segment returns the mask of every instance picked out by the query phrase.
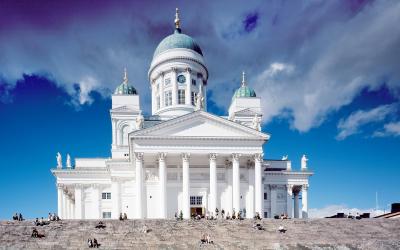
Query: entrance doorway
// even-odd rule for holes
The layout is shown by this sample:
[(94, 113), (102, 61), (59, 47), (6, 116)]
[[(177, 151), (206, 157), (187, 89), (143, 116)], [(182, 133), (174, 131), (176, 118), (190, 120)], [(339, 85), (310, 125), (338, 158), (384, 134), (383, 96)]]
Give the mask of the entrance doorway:
[(201, 216), (202, 217), (206, 216), (205, 215), (205, 209), (202, 207), (191, 207), (191, 215), (195, 215), (196, 214)]
[(192, 215), (199, 215), (203, 217), (205, 216), (205, 209), (203, 206), (203, 196), (190, 196), (191, 214)]

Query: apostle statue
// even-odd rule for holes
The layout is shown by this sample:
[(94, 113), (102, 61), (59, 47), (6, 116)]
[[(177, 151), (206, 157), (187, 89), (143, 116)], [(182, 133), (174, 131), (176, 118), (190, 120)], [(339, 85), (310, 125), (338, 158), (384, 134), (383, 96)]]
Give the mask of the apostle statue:
[(139, 114), (136, 118), (136, 129), (138, 129), (138, 130), (143, 128), (144, 122), (144, 118), (142, 114)]
[(62, 168), (62, 157), (60, 153), (58, 152), (56, 157), (57, 161), (57, 168)]
[(302, 171), (307, 170), (307, 161), (309, 160), (304, 153), (301, 159), (301, 169)]
[(261, 118), (256, 114), (253, 119), (252, 124), (253, 129), (260, 131), (261, 131)]
[(196, 99), (196, 110), (202, 110), (204, 107), (204, 98), (201, 91), (197, 94)]
[(71, 163), (71, 158), (69, 154), (67, 154), (66, 167), (68, 168), (72, 168)]

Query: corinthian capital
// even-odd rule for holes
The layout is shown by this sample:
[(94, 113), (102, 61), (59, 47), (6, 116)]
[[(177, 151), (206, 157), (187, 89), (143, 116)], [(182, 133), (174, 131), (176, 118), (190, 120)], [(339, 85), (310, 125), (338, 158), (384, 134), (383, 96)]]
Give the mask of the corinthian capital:
[(262, 161), (263, 159), (263, 154), (261, 153), (255, 153), (257, 154), (253, 154), (255, 155), (253, 156), (255, 161)]
[(209, 156), (210, 160), (216, 160), (217, 154), (215, 153), (210, 153)]
[(186, 161), (188, 161), (190, 157), (190, 153), (182, 153), (181, 155), (183, 160)]
[(233, 160), (238, 161), (241, 155), (242, 154), (234, 153), (232, 155)]
[(142, 152), (134, 152), (136, 159), (141, 160), (143, 160), (144, 153)]
[(160, 161), (164, 161), (167, 155), (168, 154), (164, 152), (160, 152), (159, 154), (158, 152), (158, 158)]

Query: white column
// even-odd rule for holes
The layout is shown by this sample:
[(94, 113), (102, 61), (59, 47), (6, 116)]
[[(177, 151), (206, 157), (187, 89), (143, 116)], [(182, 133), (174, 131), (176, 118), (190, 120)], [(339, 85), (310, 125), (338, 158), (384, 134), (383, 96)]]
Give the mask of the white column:
[(152, 113), (153, 115), (156, 110), (156, 83), (154, 78), (152, 81), (151, 79), (151, 89), (152, 93), (151, 93), (152, 98), (151, 102), (152, 100)]
[(279, 215), (277, 213), (277, 208), (276, 210), (277, 204), (277, 186), (275, 185), (269, 185), (271, 193), (270, 196), (270, 201), (271, 213), (270, 218), (274, 218), (275, 215)]
[(247, 197), (246, 216), (246, 218), (250, 218), (248, 219), (254, 218), (254, 177), (254, 169), (251, 165), (248, 169), (248, 183), (249, 187)]
[(302, 217), (303, 219), (307, 219), (308, 217), (308, 199), (307, 195), (308, 189), (308, 184), (304, 184), (302, 187)]
[(287, 213), (288, 217), (293, 218), (293, 203), (292, 199), (293, 191), (293, 185), (288, 184), (286, 185), (287, 189)]
[(139, 152), (135, 152), (135, 162), (136, 174), (135, 172), (136, 180), (136, 218), (140, 218), (138, 219), (144, 218), (143, 204), (144, 200), (143, 187), (143, 153)]
[(93, 208), (93, 213), (92, 218), (96, 219), (100, 219), (102, 218), (100, 200), (101, 197), (100, 186), (95, 184), (95, 185), (92, 186), (92, 194), (93, 204), (92, 202)]
[(207, 111), (207, 86), (205, 85), (203, 85), (203, 89), (204, 103), (204, 111)]
[(263, 155), (261, 154), (256, 154), (254, 155), (255, 163), (255, 212), (259, 214), (262, 219), (264, 217), (263, 210), (264, 206), (263, 199), (263, 193), (262, 174), (263, 173), (262, 166), (262, 161)]
[(71, 196), (70, 203), (70, 210), (71, 216), (70, 214), (70, 219), (75, 219), (75, 204), (73, 199), (72, 198)]
[(160, 109), (164, 107), (165, 105), (164, 96), (165, 98), (164, 93), (165, 77), (165, 76), (164, 72), (161, 72), (161, 81), (159, 89), (160, 91), (159, 90), (160, 102)]
[(215, 213), (215, 209), (217, 208), (217, 176), (216, 159), (216, 155), (215, 153), (211, 153), (209, 156), (210, 163), (209, 161), (210, 167), (210, 201), (209, 208), (208, 210), (213, 213)]
[(176, 68), (172, 68), (172, 80), (171, 78), (172, 84), (172, 105), (176, 105), (178, 104), (177, 99), (178, 86), (177, 85), (177, 70)]
[(299, 192), (297, 189), (294, 193), (294, 218), (299, 218)]
[(75, 188), (75, 219), (84, 219), (84, 213), (83, 196), (83, 187), (80, 185), (76, 185)]
[(229, 211), (229, 215), (232, 215), (233, 208), (233, 204), (232, 197), (233, 197), (232, 192), (232, 182), (233, 178), (232, 171), (232, 165), (229, 163), (228, 167), (227, 165), (225, 171), (227, 183), (227, 188), (225, 196), (225, 210), (226, 216)]
[(182, 207), (183, 217), (186, 219), (190, 219), (190, 191), (189, 162), (190, 154), (188, 153), (183, 153), (182, 156), (182, 172), (183, 170), (182, 179)]
[(111, 194), (112, 208), (111, 215), (113, 219), (118, 219), (121, 212), (121, 208), (120, 183), (118, 179), (116, 178), (112, 178), (111, 187)]
[(62, 210), (61, 219), (68, 219), (68, 212), (67, 207), (68, 209), (67, 202), (67, 196), (65, 190), (63, 190), (62, 193)]
[(167, 217), (167, 176), (166, 161), (165, 163), (166, 157), (166, 153), (159, 153), (158, 157), (159, 163), (159, 180), (160, 200), (160, 218), (166, 219)]
[(187, 105), (191, 105), (191, 84), (192, 86), (191, 82), (192, 80), (191, 73), (191, 69), (189, 68), (187, 68), (186, 73), (186, 77), (187, 81), (185, 97), (185, 104)]
[(240, 155), (238, 154), (232, 154), (232, 163), (233, 179), (232, 183), (233, 195), (233, 208), (235, 212), (236, 213), (240, 211), (240, 174), (239, 159)]
[(112, 147), (115, 147), (117, 143), (117, 138), (116, 123), (116, 119), (112, 119)]
[(62, 187), (59, 183), (57, 186), (57, 214), (61, 219), (63, 215), (63, 192)]

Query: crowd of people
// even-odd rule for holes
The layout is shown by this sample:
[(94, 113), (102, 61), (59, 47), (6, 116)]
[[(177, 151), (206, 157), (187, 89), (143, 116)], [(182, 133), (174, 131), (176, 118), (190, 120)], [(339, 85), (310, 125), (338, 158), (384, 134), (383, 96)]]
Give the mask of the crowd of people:
[(89, 238), (87, 241), (87, 244), (89, 248), (98, 248), (100, 245), (95, 237), (94, 239), (93, 237), (93, 240)]

